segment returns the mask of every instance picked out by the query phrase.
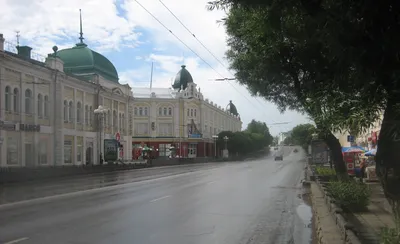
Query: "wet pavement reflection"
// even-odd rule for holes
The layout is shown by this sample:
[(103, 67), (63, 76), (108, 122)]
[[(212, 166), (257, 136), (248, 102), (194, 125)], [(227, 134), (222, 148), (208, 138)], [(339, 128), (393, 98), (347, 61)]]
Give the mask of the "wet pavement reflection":
[(304, 162), (300, 153), (292, 154), (289, 147), (283, 161), (276, 162), (271, 157), (264, 159), (245, 162), (195, 165), (138, 170), (127, 172), (118, 172), (59, 180), (54, 182), (38, 183), (27, 186), (10, 185), (3, 188), (1, 198), (3, 203), (55, 194), (93, 189), (74, 196), (54, 198), (54, 199), (16, 204), (0, 205), (0, 243), (5, 243), (24, 238), (22, 244), (54, 244), (81, 243), (106, 244), (110, 243), (173, 244), (311, 244), (311, 210), (307, 200), (308, 190), (302, 187), (301, 181), (303, 176)]

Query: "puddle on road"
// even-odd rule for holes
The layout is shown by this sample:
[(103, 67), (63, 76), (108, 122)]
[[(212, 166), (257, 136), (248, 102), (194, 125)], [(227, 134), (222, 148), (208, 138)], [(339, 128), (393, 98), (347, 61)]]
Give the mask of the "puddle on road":
[(313, 243), (312, 238), (313, 240), (312, 233), (312, 210), (310, 201), (309, 196), (309, 189), (305, 187), (304, 187), (298, 195), (298, 198), (301, 199), (301, 203), (297, 206), (296, 211), (298, 218), (298, 222), (299, 222), (295, 227), (295, 233), (299, 233), (296, 236), (294, 244), (309, 244)]

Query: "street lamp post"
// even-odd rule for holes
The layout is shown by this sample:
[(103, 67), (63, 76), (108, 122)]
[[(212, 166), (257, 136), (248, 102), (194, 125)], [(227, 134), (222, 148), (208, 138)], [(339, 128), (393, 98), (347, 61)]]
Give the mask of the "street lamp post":
[[(104, 120), (105, 114), (109, 111), (106, 109), (101, 105), (99, 105), (97, 109), (94, 110), (94, 113), (98, 115), (99, 115), (99, 144), (100, 150), (98, 150), (98, 155), (102, 155), (100, 156), (100, 160), (103, 160), (104, 158), (104, 149), (102, 145), (102, 135), (104, 132), (103, 128), (104, 126)], [(104, 140), (104, 137), (103, 138)]]
[(218, 137), (217, 135), (213, 135), (212, 137), (214, 140), (214, 155), (216, 159), (217, 157), (217, 148), (216, 144)]
[(229, 139), (226, 135), (223, 139), (224, 139), (225, 143), (225, 150), (227, 150), (227, 143)]

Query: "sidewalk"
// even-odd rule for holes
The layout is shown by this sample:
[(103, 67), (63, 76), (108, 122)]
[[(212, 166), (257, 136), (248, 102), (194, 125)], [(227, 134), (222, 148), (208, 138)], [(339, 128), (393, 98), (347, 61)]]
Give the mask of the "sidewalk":
[(318, 243), (323, 244), (334, 244), (343, 243), (342, 235), (333, 218), (330, 213), (325, 201), (324, 196), (317, 183), (311, 181), (311, 195), (313, 214), (316, 236), (318, 240)]
[(395, 228), (395, 223), (393, 219), (393, 215), (391, 213), (384, 209), (383, 203), (387, 201), (381, 192), (381, 188), (379, 183), (370, 183), (372, 191), (371, 198), (371, 202), (368, 207), (368, 211), (366, 212), (349, 214), (346, 216), (351, 224), (353, 224), (354, 228), (358, 233), (359, 238), (363, 244), (379, 244), (380, 234), (382, 228), (386, 227)]

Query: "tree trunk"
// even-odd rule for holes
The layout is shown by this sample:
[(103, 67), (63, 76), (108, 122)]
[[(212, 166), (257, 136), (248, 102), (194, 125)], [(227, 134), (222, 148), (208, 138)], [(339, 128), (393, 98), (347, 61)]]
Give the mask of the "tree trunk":
[(329, 131), (328, 131), (324, 133), (324, 139), (331, 151), (331, 155), (335, 170), (338, 175), (342, 178), (348, 178), (347, 173), (347, 168), (343, 158), (342, 149), (338, 139)]
[(400, 96), (392, 94), (388, 100), (383, 119), (378, 142), (378, 149), (376, 157), (376, 173), (379, 178), (385, 194), (392, 207), (396, 220), (400, 221), (400, 162), (399, 164), (400, 156), (400, 112), (399, 108), (400, 104)]

